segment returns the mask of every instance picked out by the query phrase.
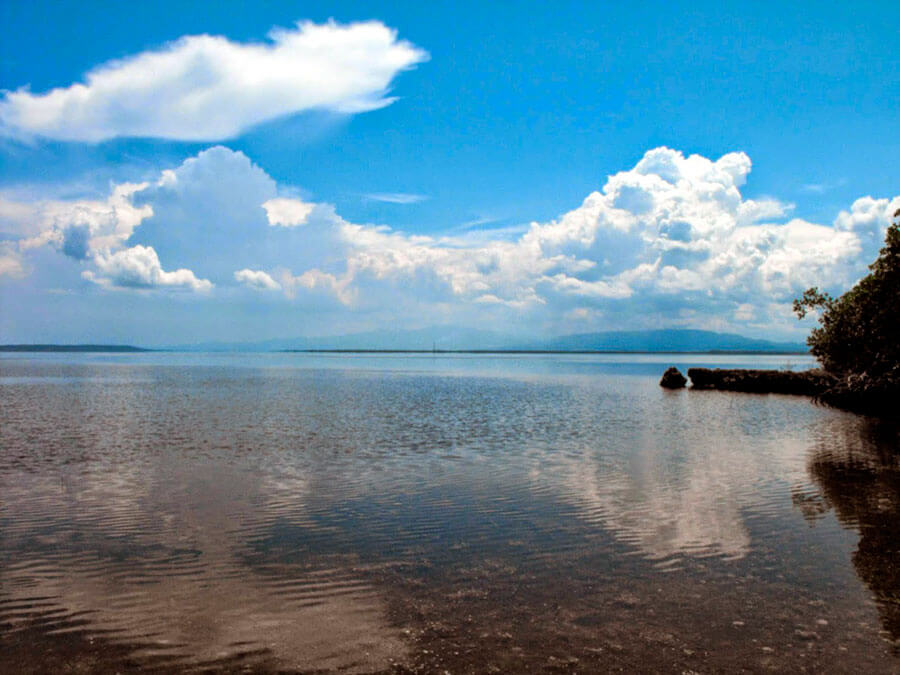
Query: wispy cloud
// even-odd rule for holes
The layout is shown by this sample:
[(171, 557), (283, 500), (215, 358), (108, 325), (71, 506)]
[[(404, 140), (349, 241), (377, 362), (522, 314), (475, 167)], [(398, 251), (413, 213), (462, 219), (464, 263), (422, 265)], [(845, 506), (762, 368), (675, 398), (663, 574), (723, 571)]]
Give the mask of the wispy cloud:
[(486, 216), (484, 217), (480, 217), (464, 222), (453, 228), (453, 230), (460, 231), (474, 228), (495, 223), (503, 220), (503, 218)]
[(498, 217), (484, 216), (461, 223), (446, 230), (445, 241), (450, 241), (455, 238), (470, 245), (480, 242), (485, 242), (516, 239), (528, 231), (531, 223), (501, 224), (508, 219), (504, 217)]
[(428, 52), (397, 38), (397, 32), (376, 21), (346, 25), (301, 22), (293, 29), (272, 29), (267, 43), (237, 43), (220, 36), (200, 35), (186, 36), (161, 48), (103, 64), (87, 73), (84, 81), (36, 95), (24, 89), (4, 93), (0, 105), (0, 130), (6, 134), (33, 135), (68, 141), (98, 142), (117, 137), (142, 137), (192, 141), (208, 141), (232, 138), (255, 125), (287, 115), (313, 110), (356, 113), (384, 107), (396, 100), (386, 94), (396, 74), (428, 59)]
[(375, 201), (396, 204), (412, 204), (421, 202), (426, 200), (430, 197), (420, 194), (396, 192), (380, 192), (378, 193), (369, 193), (364, 195), (364, 199), (371, 201)]
[(488, 243), (494, 241), (507, 241), (517, 239), (526, 233), (530, 228), (530, 224), (526, 223), (517, 224), (495, 227), (488, 227), (478, 228), (474, 227), (462, 228), (455, 228), (449, 231), (450, 236), (444, 239), (449, 240), (457, 239), (470, 245), (480, 242)]
[(812, 183), (808, 183), (801, 186), (801, 191), (814, 194), (821, 194), (840, 187), (846, 184), (847, 182), (846, 178), (842, 178), (834, 182)]

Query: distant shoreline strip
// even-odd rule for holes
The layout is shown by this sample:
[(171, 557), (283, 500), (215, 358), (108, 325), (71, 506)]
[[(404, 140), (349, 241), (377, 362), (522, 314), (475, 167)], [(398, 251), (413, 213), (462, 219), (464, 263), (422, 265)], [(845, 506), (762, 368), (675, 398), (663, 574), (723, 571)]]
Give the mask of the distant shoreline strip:
[(582, 354), (718, 354), (779, 355), (810, 355), (804, 351), (742, 350), (616, 350), (611, 349), (589, 350), (550, 350), (458, 349), (283, 349), (285, 350), (274, 350), (278, 353), (335, 353), (412, 354)]
[(687, 354), (736, 355), (788, 355), (807, 356), (808, 352), (799, 351), (755, 350), (617, 350), (610, 349), (590, 350), (547, 350), (461, 349), (350, 349), (344, 348), (322, 349), (289, 349), (261, 351), (257, 350), (181, 350), (144, 348), (127, 345), (102, 345), (13, 344), (0, 346), (0, 352), (40, 353), (44, 352), (79, 353), (258, 353), (280, 353), (284, 354), (297, 353), (324, 354), (447, 354), (518, 355), (563, 354)]
[(0, 345), (0, 352), (11, 352), (38, 353), (42, 352), (85, 353), (161, 353), (202, 354), (720, 354), (740, 354), (786, 356), (808, 356), (809, 352), (796, 351), (732, 349), (671, 350), (661, 349), (650, 350), (630, 349), (338, 349), (272, 349), (268, 350), (242, 349), (151, 349), (129, 345), (69, 345), (41, 344), (33, 345), (21, 344), (19, 345)]
[(58, 344), (11, 344), (9, 345), (0, 345), (0, 352), (102, 352), (129, 353), (161, 351), (151, 349), (143, 348), (127, 345), (111, 345), (89, 344), (66, 345)]

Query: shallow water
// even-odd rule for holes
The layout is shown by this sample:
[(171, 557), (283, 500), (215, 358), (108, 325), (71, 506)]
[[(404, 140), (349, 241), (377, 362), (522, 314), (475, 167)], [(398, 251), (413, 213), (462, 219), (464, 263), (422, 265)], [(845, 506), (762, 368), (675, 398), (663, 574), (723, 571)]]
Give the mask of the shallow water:
[(656, 382), (666, 366), (809, 367), (810, 359), (795, 356), (607, 355), (48, 354), (0, 358), (0, 671), (13, 672), (215, 669), (469, 672), (654, 670), (666, 672), (740, 670), (898, 672), (900, 666), (900, 469), (896, 427), (815, 405), (801, 397), (662, 390)]

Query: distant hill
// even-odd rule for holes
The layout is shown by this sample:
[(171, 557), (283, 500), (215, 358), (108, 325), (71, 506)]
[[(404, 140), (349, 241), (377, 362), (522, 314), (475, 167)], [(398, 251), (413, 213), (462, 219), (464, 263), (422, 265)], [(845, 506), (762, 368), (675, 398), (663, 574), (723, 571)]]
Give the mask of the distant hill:
[(809, 350), (803, 343), (781, 342), (750, 338), (735, 334), (686, 329), (662, 329), (646, 331), (618, 331), (576, 334), (540, 341), (522, 344), (520, 348), (556, 351), (614, 351), (637, 352), (771, 352), (805, 353)]
[(0, 345), (0, 352), (147, 352), (151, 350), (128, 345), (110, 345), (88, 344), (65, 345), (61, 344), (11, 344), (7, 345)]
[(262, 352), (296, 350), (394, 350), (429, 351), (433, 349), (441, 351), (562, 351), (641, 352), (734, 352), (807, 353), (807, 347), (801, 343), (772, 341), (745, 337), (740, 335), (688, 329), (671, 329), (644, 331), (617, 331), (577, 334), (539, 340), (528, 340), (497, 332), (444, 326), (412, 330), (379, 331), (329, 337), (302, 337), (251, 342), (212, 342), (172, 346), (167, 349), (182, 351), (243, 351)]

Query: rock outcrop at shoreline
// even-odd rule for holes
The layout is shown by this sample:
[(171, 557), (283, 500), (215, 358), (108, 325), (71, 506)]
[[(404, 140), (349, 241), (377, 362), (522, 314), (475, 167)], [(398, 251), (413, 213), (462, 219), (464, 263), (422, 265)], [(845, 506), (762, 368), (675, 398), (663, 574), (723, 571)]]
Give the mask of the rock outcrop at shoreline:
[(660, 381), (660, 386), (669, 389), (677, 389), (686, 387), (687, 380), (681, 372), (674, 365), (665, 371)]
[(817, 397), (821, 396), (837, 383), (837, 378), (819, 369), (800, 371), (741, 369), (723, 369), (691, 368), (687, 371), (694, 389), (709, 389), (758, 393), (775, 393), (805, 395)]

